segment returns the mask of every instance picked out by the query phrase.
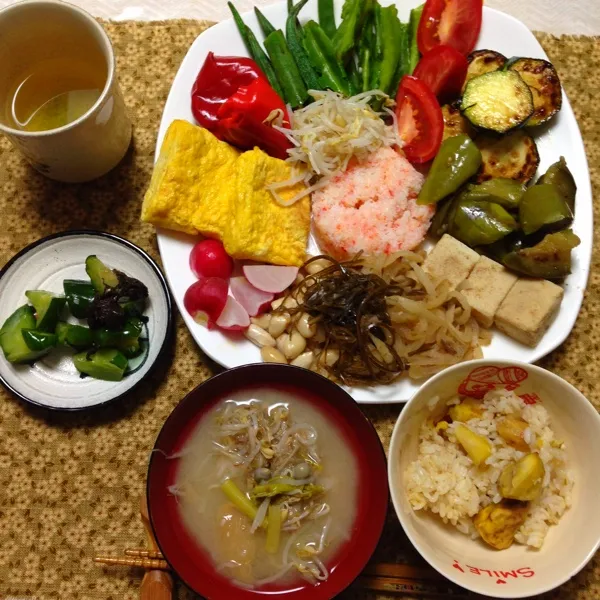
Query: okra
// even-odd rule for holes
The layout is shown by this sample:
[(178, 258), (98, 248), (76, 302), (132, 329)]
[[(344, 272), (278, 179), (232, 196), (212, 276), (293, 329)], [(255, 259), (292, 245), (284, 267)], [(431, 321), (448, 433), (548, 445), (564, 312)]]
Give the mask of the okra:
[(333, 0), (318, 0), (318, 15), (319, 25), (330, 39), (333, 39), (336, 29), (334, 14), (334, 5)]
[(417, 41), (417, 34), (421, 17), (423, 11), (424, 5), (420, 5), (419, 7), (411, 10), (409, 21), (409, 39), (410, 41), (409, 50), (408, 75), (412, 74), (420, 58)]
[(260, 45), (256, 37), (250, 28), (245, 24), (235, 6), (231, 2), (227, 2), (241, 36), (252, 58), (267, 77), (270, 84), (280, 97), (284, 98), (283, 91), (274, 69), (267, 55)]
[(322, 87), (330, 89), (346, 96), (351, 95), (351, 85), (343, 66), (336, 58), (335, 51), (332, 42), (316, 21), (309, 21), (305, 26), (305, 37), (304, 42), (307, 54), (312, 64), (320, 75), (319, 82)]
[(257, 19), (262, 31), (264, 36), (266, 37), (272, 33), (276, 29), (259, 9), (258, 7), (254, 7), (254, 9)]
[(315, 70), (303, 45), (304, 35), (301, 39), (298, 33), (302, 30), (298, 25), (298, 16), (300, 11), (306, 4), (308, 0), (302, 0), (294, 6), (288, 16), (286, 23), (286, 33), (288, 46), (292, 55), (295, 59), (298, 69), (307, 89), (322, 89), (317, 72)]
[(285, 101), (294, 108), (302, 106), (308, 97), (307, 89), (301, 76), (294, 58), (289, 49), (282, 31), (276, 30), (267, 37), (265, 41), (265, 46), (282, 87)]

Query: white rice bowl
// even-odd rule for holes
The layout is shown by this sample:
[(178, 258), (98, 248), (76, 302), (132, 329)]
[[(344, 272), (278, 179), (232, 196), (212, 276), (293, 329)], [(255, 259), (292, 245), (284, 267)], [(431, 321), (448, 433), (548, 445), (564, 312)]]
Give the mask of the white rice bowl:
[[(600, 416), (590, 402), (568, 383), (546, 370), (526, 364), (495, 360), (478, 360), (459, 364), (443, 371), (426, 382), (403, 409), (392, 434), (388, 463), (390, 490), (396, 513), (408, 537), (425, 559), (445, 577), (472, 591), (494, 597), (517, 598), (543, 593), (565, 582), (586, 564), (600, 545), (600, 512), (596, 507), (600, 494)], [(530, 425), (525, 434), (530, 447), (539, 453), (546, 470), (543, 492), (539, 499), (531, 503), (526, 520), (516, 535), (516, 543), (500, 552), (483, 542), (473, 526), (472, 518), (483, 506), (500, 500), (496, 482), (504, 465), (525, 454), (506, 445), (496, 432), (492, 415), (519, 412)], [(483, 367), (491, 369), (515, 368), (524, 370), (526, 377), (512, 392), (497, 382), (494, 391), (486, 395), (483, 416), (464, 423), (472, 430), (489, 438), (494, 450), (484, 470), (477, 469), (458, 445), (453, 444), (452, 424), (448, 429), (447, 440), (426, 424), (432, 415), (442, 416), (460, 385), (474, 369)], [(526, 405), (517, 395), (536, 394), (542, 402)]]

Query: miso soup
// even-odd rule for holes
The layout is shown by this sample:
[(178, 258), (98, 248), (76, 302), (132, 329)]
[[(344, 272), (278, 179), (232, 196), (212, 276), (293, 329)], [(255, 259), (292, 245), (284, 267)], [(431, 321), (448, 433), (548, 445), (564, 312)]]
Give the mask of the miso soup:
[(302, 578), (313, 584), (326, 580), (330, 574), (328, 565), (342, 544), (351, 536), (356, 514), (358, 473), (356, 460), (335, 424), (309, 402), (296, 395), (273, 388), (256, 388), (248, 392), (240, 392), (221, 402), (202, 419), (182, 451), (175, 483), (169, 491), (176, 495), (184, 523), (199, 545), (210, 554), (217, 570), (243, 587), (284, 586)]

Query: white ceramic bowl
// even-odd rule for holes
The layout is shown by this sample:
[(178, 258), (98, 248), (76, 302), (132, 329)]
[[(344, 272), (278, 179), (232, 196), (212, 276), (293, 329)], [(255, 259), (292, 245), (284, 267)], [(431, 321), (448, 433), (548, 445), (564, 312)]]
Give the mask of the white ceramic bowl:
[[(579, 572), (592, 557), (600, 545), (600, 512), (597, 507), (600, 493), (600, 416), (588, 400), (571, 385), (556, 375), (539, 367), (517, 362), (497, 360), (479, 360), (466, 362), (445, 370), (425, 383), (402, 410), (392, 434), (388, 462), (389, 486), (393, 503), (400, 522), (413, 545), (436, 570), (455, 583), (474, 592), (497, 598), (519, 598), (542, 593), (561, 585)], [(417, 456), (419, 427), (431, 412), (427, 402), (435, 396), (445, 399), (457, 394), (460, 385), (461, 392), (501, 388), (515, 389), (516, 394), (541, 401), (550, 414), (554, 431), (565, 442), (575, 480), (572, 505), (557, 525), (551, 527), (542, 548), (536, 551), (515, 543), (509, 549), (497, 551), (480, 540), (472, 540), (431, 513), (413, 510), (404, 492), (403, 479), (406, 467)]]
[[(148, 353), (130, 362), (131, 371), (119, 382), (104, 381), (88, 377), (82, 380), (72, 361), (72, 351), (60, 348), (31, 365), (14, 365), (8, 362), (0, 350), (0, 383), (21, 400), (50, 409), (71, 411), (84, 409), (114, 401), (130, 391), (148, 375), (166, 349), (172, 326), (172, 304), (166, 282), (159, 268), (149, 255), (129, 241), (109, 233), (85, 230), (81, 231), (68, 231), (48, 236), (23, 249), (0, 270), (0, 325), (18, 307), (26, 303), (25, 291), (29, 289), (42, 289), (62, 295), (64, 279), (88, 279), (85, 269), (85, 260), (88, 255), (95, 254), (108, 265), (142, 281), (148, 288), (149, 300), (145, 315), (147, 319)], [(78, 319), (68, 318), (74, 323), (78, 323)]]

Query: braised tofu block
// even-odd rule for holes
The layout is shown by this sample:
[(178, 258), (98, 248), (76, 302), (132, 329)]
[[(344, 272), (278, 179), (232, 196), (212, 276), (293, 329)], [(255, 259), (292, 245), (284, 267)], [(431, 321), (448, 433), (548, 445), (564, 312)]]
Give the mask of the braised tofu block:
[(524, 344), (532, 347), (536, 346), (547, 329), (559, 308), (564, 292), (561, 287), (547, 280), (522, 278), (517, 281), (510, 290), (498, 309), (495, 316), (495, 324), (498, 329), (511, 337)]
[(461, 291), (468, 301), (475, 317), (484, 327), (491, 327), (497, 310), (509, 291), (519, 278), (500, 264), (484, 256), (480, 256), (478, 261), (466, 281), (465, 286)]
[(427, 256), (423, 264), (423, 268), (427, 274), (437, 281), (446, 280), (450, 283), (452, 289), (456, 288), (462, 281), (466, 279), (480, 258), (479, 254), (458, 240), (448, 234), (445, 234)]

